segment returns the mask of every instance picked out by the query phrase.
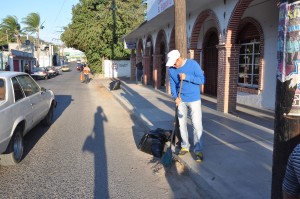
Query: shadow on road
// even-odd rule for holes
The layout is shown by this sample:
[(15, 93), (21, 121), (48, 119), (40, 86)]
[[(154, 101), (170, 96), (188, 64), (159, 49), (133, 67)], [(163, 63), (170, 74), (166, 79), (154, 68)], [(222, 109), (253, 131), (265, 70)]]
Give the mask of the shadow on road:
[(94, 125), (92, 133), (86, 139), (82, 149), (83, 152), (89, 152), (93, 154), (94, 156), (94, 165), (95, 171), (94, 178), (94, 199), (101, 198), (109, 198), (108, 183), (107, 159), (107, 155), (105, 147), (104, 124), (104, 122), (107, 122), (107, 119), (101, 107), (97, 107), (97, 111), (94, 115)]

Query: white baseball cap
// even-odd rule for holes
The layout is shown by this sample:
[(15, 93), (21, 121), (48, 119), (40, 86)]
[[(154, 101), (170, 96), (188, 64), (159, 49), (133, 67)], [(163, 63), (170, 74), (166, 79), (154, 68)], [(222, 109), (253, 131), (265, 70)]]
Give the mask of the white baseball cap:
[(176, 61), (180, 56), (180, 52), (177, 50), (173, 50), (169, 52), (167, 56), (168, 58), (168, 62), (167, 60), (166, 66), (175, 66), (173, 65), (177, 62)]

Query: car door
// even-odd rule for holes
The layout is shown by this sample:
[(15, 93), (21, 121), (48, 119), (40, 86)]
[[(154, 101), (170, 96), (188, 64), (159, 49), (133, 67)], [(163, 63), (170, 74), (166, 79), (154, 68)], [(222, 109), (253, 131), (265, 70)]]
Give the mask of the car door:
[(49, 107), (47, 98), (48, 96), (44, 94), (42, 94), (41, 89), (35, 81), (27, 75), (21, 75), (17, 77), (17, 78), (23, 90), (25, 95), (30, 101), (32, 107), (33, 115), (33, 124), (35, 125), (47, 114)]
[(33, 115), (34, 115), (31, 104), (29, 100), (25, 95), (16, 77), (13, 77), (11, 80), (12, 85), (11, 83), (12, 88), (7, 88), (13, 90), (13, 96), (12, 96), (14, 99), (12, 104), (8, 106), (5, 110), (6, 114), (11, 115), (11, 121), (9, 122), (13, 122), (8, 126), (13, 126), (15, 121), (19, 119), (16, 118), (25, 119), (26, 123), (25, 130), (32, 128), (33, 122)]

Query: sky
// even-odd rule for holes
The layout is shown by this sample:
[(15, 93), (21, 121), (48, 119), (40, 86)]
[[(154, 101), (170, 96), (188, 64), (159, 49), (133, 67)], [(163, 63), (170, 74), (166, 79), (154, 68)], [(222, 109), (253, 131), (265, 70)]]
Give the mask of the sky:
[(68, 25), (71, 21), (72, 17), (72, 6), (77, 4), (80, 0), (10, 0), (12, 1), (5, 0), (1, 0), (0, 23), (1, 23), (3, 19), (9, 15), (17, 16), (18, 21), (21, 25), (21, 28), (25, 26), (20, 22), (30, 13), (35, 12), (39, 13), (42, 22), (44, 27), (40, 32), (40, 38), (46, 41), (58, 44), (62, 43), (60, 40), (60, 35), (63, 31), (63, 27)]

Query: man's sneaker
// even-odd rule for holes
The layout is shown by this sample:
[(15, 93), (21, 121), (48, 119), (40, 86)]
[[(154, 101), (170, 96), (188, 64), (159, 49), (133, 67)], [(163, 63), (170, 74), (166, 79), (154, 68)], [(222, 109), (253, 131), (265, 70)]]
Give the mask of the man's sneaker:
[(189, 150), (185, 148), (180, 148), (182, 149), (178, 152), (178, 156), (182, 156), (181, 157), (190, 152), (189, 151)]
[(196, 162), (200, 163), (203, 162), (204, 157), (203, 159), (203, 153), (201, 152), (197, 152), (195, 153), (196, 157), (195, 158)]

